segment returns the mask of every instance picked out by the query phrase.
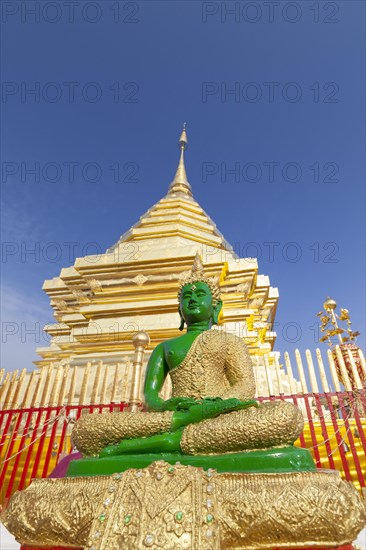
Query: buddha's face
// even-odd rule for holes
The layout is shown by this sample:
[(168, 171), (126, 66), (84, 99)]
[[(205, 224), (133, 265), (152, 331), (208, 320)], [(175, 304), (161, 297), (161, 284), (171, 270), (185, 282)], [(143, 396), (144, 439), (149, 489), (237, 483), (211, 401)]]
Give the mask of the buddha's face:
[(203, 282), (195, 282), (184, 286), (181, 293), (180, 302), (180, 311), (183, 318), (188, 325), (194, 322), (210, 321), (213, 317), (214, 312), (213, 303), (211, 292), (207, 284)]

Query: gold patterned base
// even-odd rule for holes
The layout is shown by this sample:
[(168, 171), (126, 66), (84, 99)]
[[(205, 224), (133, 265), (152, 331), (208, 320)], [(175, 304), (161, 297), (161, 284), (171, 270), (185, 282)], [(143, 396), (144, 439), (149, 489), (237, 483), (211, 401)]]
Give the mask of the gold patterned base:
[(32, 546), (57, 546), (82, 547), (89, 550), (115, 550), (124, 549), (205, 550), (228, 549), (255, 550), (274, 548), (335, 547), (352, 542), (366, 523), (366, 512), (364, 503), (352, 485), (341, 480), (337, 471), (296, 472), (273, 474), (218, 473), (178, 464), (173, 466), (161, 461), (143, 470), (131, 470), (111, 476), (34, 480), (26, 490), (15, 494), (1, 518), (4, 524), (20, 543)]

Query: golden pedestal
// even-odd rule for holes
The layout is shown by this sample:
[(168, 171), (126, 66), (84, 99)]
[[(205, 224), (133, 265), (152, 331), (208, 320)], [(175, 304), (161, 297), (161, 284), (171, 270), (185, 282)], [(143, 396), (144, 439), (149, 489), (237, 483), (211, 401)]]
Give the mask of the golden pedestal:
[(256, 550), (273, 548), (336, 547), (352, 542), (365, 524), (366, 514), (364, 503), (352, 485), (341, 480), (338, 472), (327, 470), (273, 474), (265, 473), (222, 473), (178, 464), (172, 466), (161, 460), (142, 470), (129, 470), (124, 473), (107, 476), (35, 480), (26, 490), (15, 494), (2, 518), (4, 524), (22, 544), (33, 546), (62, 546), (94, 550), (141, 549), (145, 548), (171, 550), (204, 550), (229, 549)]

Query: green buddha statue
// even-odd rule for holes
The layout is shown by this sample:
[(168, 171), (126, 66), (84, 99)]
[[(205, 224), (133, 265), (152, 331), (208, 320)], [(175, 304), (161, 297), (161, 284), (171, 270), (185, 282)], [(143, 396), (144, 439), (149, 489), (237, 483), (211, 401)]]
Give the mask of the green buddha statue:
[[(140, 455), (146, 453), (179, 453), (183, 455), (209, 455), (291, 446), (303, 429), (303, 416), (295, 406), (285, 401), (272, 401), (259, 405), (254, 398), (256, 389), (253, 368), (250, 356), (242, 339), (217, 327), (219, 316), (222, 306), (218, 281), (205, 275), (199, 255), (197, 255), (190, 273), (181, 280), (178, 296), (182, 330), (187, 324), (187, 331), (182, 335), (159, 344), (152, 353), (147, 368), (144, 392), (148, 412), (134, 413), (107, 413), (82, 417), (73, 428), (72, 438), (78, 449), (86, 456), (110, 457), (117, 455)], [(172, 382), (172, 397), (164, 401), (159, 395), (168, 374)]]

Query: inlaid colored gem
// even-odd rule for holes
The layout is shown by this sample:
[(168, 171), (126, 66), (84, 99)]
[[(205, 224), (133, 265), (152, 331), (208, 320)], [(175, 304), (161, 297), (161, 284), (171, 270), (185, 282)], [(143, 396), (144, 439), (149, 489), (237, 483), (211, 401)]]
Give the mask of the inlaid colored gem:
[(105, 515), (104, 513), (100, 515), (99, 518), (100, 522), (104, 523), (102, 522), (104, 522), (106, 518), (106, 513)]
[(208, 484), (206, 489), (207, 493), (212, 493), (214, 489), (214, 486), (212, 484)]
[(104, 504), (105, 506), (109, 506), (111, 503), (111, 499), (107, 498), (106, 500), (105, 498)]
[(214, 519), (214, 516), (211, 514), (207, 514), (206, 519), (207, 523), (211, 523)]
[(152, 546), (154, 542), (154, 536), (150, 534), (147, 534), (144, 540), (144, 544), (147, 546)]
[(116, 474), (115, 473), (113, 477), (116, 481), (117, 480), (121, 479), (122, 475), (123, 474), (117, 473)]
[(206, 504), (207, 508), (211, 508), (213, 505), (213, 501), (210, 499), (209, 498), (206, 502)]
[(101, 537), (101, 533), (98, 531), (94, 533), (93, 538), (98, 539)]
[(175, 515), (175, 517), (176, 521), (181, 522), (183, 518), (183, 513), (180, 511), (178, 511)]
[(156, 474), (156, 478), (159, 480), (161, 480), (163, 478), (163, 474), (160, 472), (159, 472)]
[(128, 514), (124, 516), (124, 524), (127, 525), (130, 523), (131, 519), (131, 515)]
[(138, 478), (142, 476), (142, 471), (140, 470), (136, 472), (136, 477)]
[(175, 470), (174, 467), (175, 466), (170, 466), (168, 469), (168, 473), (171, 474), (173, 474)]

